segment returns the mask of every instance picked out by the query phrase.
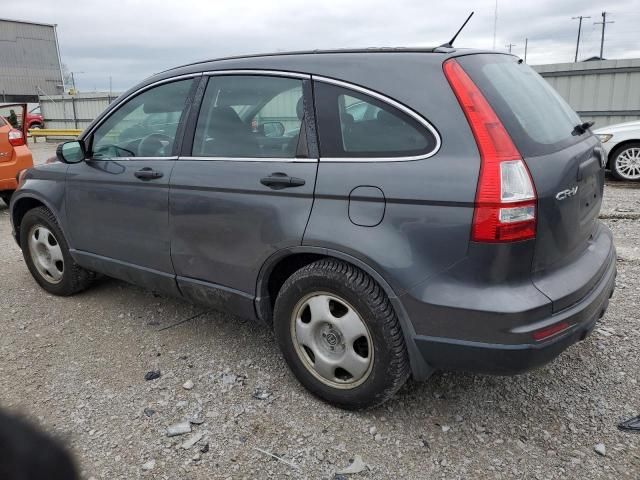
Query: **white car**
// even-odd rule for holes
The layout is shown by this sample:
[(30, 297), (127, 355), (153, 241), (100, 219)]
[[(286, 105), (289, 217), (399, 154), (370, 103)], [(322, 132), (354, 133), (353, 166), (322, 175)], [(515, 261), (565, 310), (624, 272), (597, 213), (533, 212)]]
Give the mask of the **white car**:
[(600, 128), (594, 131), (601, 141), (603, 146), (607, 153), (608, 157), (608, 165), (613, 176), (619, 180), (640, 181), (640, 121), (633, 121)]

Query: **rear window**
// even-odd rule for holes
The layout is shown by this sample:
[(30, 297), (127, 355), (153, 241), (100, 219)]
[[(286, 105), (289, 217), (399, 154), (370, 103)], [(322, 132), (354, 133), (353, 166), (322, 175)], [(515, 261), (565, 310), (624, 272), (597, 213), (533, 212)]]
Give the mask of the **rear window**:
[(580, 141), (590, 134), (579, 136), (572, 134), (575, 126), (581, 123), (580, 118), (550, 85), (535, 71), (515, 57), (504, 55), (488, 55), (480, 54), (460, 57), (456, 59), (483, 93), (502, 121), (521, 153), (526, 156), (542, 155), (554, 152)]

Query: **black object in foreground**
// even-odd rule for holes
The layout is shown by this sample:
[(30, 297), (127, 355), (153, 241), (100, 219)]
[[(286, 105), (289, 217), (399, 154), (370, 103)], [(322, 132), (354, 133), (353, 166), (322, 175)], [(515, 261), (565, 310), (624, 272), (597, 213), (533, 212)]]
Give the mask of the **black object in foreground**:
[(76, 469), (73, 460), (66, 450), (56, 441), (46, 434), (39, 431), (33, 426), (24, 420), (0, 412), (0, 479), (5, 480), (73, 480), (78, 478)]
[(154, 380), (161, 377), (161, 372), (158, 370), (154, 370), (147, 372), (144, 377), (146, 381)]
[(621, 431), (637, 433), (640, 433), (640, 415), (625, 421), (619, 423), (618, 427)]

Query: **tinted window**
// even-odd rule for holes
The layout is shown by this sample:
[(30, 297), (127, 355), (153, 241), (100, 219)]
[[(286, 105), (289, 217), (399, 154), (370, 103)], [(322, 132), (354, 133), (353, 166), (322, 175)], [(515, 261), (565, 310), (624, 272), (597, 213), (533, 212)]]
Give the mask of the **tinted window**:
[(559, 95), (548, 82), (526, 64), (520, 63), (517, 58), (505, 55), (469, 55), (457, 59), (461, 65), (480, 89), (499, 116), (520, 150), (525, 155), (538, 155), (553, 152), (585, 138), (572, 135), (573, 128), (581, 122), (578, 116)]
[(93, 134), (92, 149), (94, 158), (107, 157), (167, 157), (175, 154), (173, 150), (177, 129), (184, 111), (192, 80), (190, 79), (161, 85), (150, 89), (136, 96), (117, 109)]
[(212, 76), (208, 83), (198, 118), (194, 140), (193, 156), (222, 157), (257, 157), (294, 158), (296, 155), (303, 116), (302, 80), (268, 76), (225, 76)]
[(364, 94), (341, 87), (316, 81), (315, 88), (321, 151), (322, 157), (403, 157), (423, 155), (432, 151), (437, 141), (431, 132), (413, 118), (385, 103)]

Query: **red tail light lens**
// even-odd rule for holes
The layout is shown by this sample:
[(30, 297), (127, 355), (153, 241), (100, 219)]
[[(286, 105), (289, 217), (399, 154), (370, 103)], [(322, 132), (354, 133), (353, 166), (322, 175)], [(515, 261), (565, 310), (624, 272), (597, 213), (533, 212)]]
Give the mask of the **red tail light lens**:
[(23, 134), (20, 130), (14, 129), (13, 129), (8, 132), (8, 139), (10, 144), (15, 147), (25, 145), (25, 142)]
[(563, 332), (570, 328), (569, 324), (565, 322), (561, 322), (550, 326), (536, 331), (532, 333), (532, 336), (535, 341), (542, 341), (547, 339), (553, 336)]
[(478, 88), (455, 59), (450, 59), (443, 63), (444, 72), (462, 108), (477, 143), (481, 158), (481, 164), (476, 194), (474, 216), (471, 236), (473, 241), (482, 242), (510, 242), (535, 238), (536, 222), (536, 192), (529, 172), (521, 156), (499, 118)]

